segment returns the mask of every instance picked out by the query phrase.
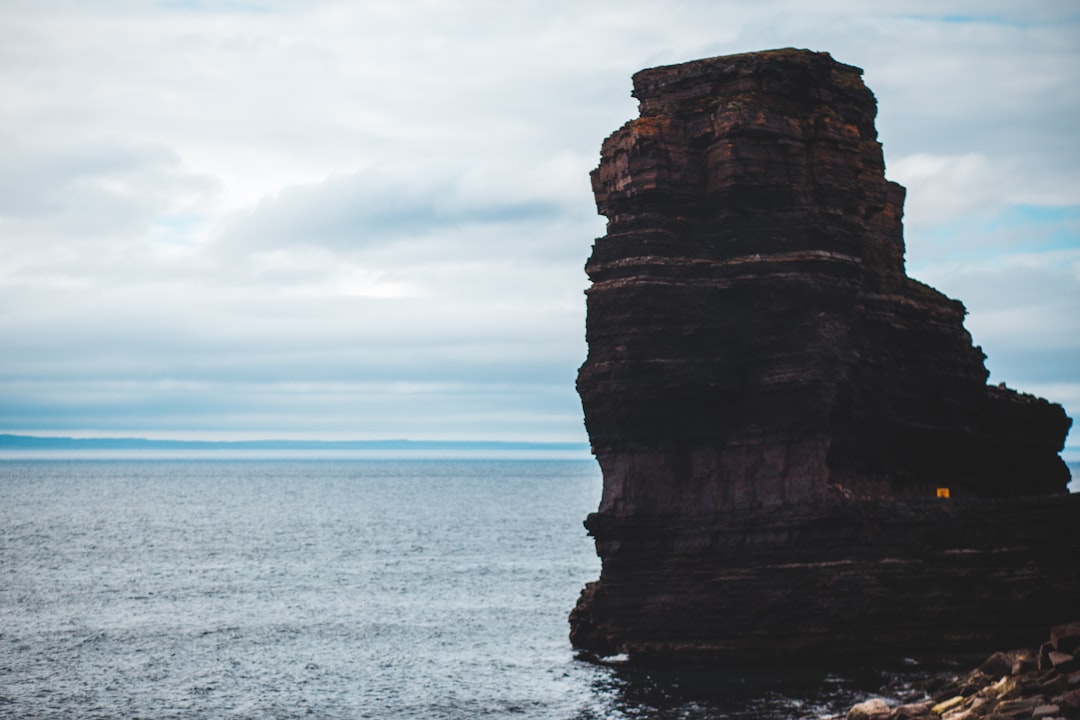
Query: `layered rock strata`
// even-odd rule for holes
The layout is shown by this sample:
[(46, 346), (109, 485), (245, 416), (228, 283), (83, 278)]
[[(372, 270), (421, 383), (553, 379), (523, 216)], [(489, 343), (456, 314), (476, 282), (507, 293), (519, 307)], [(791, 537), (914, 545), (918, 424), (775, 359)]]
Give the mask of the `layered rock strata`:
[(599, 510), (586, 520), (604, 564), (600, 580), (588, 586), (571, 618), (574, 645), (597, 653), (648, 656), (751, 653), (762, 637), (783, 633), (791, 650), (848, 651), (868, 642), (885, 652), (928, 640), (940, 645), (1016, 640), (1024, 632), (999, 629), (995, 613), (1038, 608), (1031, 631), (1080, 607), (1080, 579), (1059, 580), (1079, 546), (1080, 506), (1067, 494), (1068, 470), (1059, 457), (1070, 423), (1061, 406), (1001, 387), (988, 387), (983, 354), (963, 327), (964, 305), (906, 276), (901, 222), (904, 188), (885, 179), (882, 151), (874, 126), (876, 103), (857, 69), (814, 51), (780, 50), (716, 58), (642, 71), (633, 77), (641, 115), (606, 139), (592, 181), (599, 210), (609, 221), (588, 262), (588, 357), (577, 377), (589, 436), (605, 481)]

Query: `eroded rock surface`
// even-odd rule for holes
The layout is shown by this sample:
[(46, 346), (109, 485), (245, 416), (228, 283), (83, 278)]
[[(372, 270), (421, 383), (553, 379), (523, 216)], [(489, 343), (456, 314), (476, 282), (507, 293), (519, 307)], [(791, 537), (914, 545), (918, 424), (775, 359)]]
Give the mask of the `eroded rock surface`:
[(876, 103), (857, 69), (821, 53), (790, 49), (723, 57), (642, 71), (633, 77), (641, 115), (606, 139), (592, 181), (599, 210), (609, 221), (588, 262), (588, 357), (577, 377), (590, 439), (605, 480), (600, 508), (586, 521), (604, 565), (600, 581), (587, 587), (571, 618), (574, 645), (601, 654), (628, 652), (635, 656), (751, 654), (781, 633), (791, 654), (822, 649), (843, 652), (868, 642), (885, 652), (932, 638), (939, 645), (1003, 640), (991, 614), (1026, 607), (1043, 611), (1031, 631), (1080, 607), (1080, 580), (1051, 582), (1080, 544), (1080, 506), (1067, 494), (1068, 470), (1059, 456), (1070, 422), (1060, 405), (1000, 387), (988, 387), (983, 354), (963, 327), (964, 305), (905, 275), (901, 217), (905, 189), (887, 180), (874, 125)]

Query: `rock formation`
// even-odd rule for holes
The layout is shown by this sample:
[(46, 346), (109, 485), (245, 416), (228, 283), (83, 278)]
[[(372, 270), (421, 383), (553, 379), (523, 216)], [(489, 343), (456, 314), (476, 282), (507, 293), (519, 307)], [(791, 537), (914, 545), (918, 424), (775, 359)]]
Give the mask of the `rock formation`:
[[(599, 654), (626, 652), (637, 658), (704, 655), (774, 658), (761, 639), (785, 636), (783, 653), (846, 652), (871, 644), (877, 650), (1015, 642), (1080, 608), (1080, 578), (1062, 579), (1080, 546), (1080, 505), (1067, 492), (1069, 471), (1058, 455), (1071, 423), (1060, 406), (1001, 387), (988, 387), (983, 354), (963, 327), (964, 305), (906, 276), (901, 222), (904, 188), (887, 180), (874, 124), (876, 104), (858, 69), (816, 52), (789, 49), (721, 57), (641, 71), (633, 77), (641, 115), (606, 139), (592, 181), (599, 211), (608, 218), (607, 235), (596, 241), (588, 264), (587, 358), (577, 377), (589, 436), (605, 480), (600, 507), (586, 522), (604, 564), (600, 581), (587, 586), (571, 618), (573, 644)], [(1027, 626), (998, 627), (1019, 609), (1044, 612)]]

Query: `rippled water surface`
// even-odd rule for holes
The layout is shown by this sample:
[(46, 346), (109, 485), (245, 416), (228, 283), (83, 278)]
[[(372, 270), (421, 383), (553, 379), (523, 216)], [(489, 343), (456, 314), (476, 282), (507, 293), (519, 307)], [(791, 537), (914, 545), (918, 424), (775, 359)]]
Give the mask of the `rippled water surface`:
[(0, 718), (566, 718), (622, 718), (821, 717), (841, 712), (888, 676), (721, 677), (714, 671), (647, 671), (576, 661), (568, 642), (566, 616), (583, 584), (599, 575), (599, 562), (580, 522), (599, 502), (600, 478), (594, 462), (562, 460), (0, 460)]

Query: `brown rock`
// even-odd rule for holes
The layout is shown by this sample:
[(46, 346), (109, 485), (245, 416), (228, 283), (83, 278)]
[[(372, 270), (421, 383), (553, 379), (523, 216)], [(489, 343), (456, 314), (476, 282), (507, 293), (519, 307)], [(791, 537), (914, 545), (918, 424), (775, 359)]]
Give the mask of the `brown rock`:
[(974, 715), (979, 716), (985, 715), (990, 709), (992, 705), (992, 702), (989, 698), (981, 696), (976, 696), (972, 701), (969, 709)]
[(1031, 716), (1033, 720), (1041, 720), (1044, 718), (1049, 718), (1059, 715), (1060, 709), (1057, 705), (1049, 704), (1035, 706)]
[(893, 709), (891, 717), (892, 720), (915, 720), (918, 718), (923, 718), (929, 715), (932, 704), (928, 702), (912, 703), (900, 705)]
[(943, 720), (972, 720), (975, 716), (969, 709), (963, 708), (957, 708), (946, 713), (942, 716)]
[(1050, 654), (1054, 649), (1053, 645), (1049, 642), (1045, 642), (1038, 648), (1038, 669), (1041, 671), (1045, 671), (1053, 669), (1050, 659)]
[(988, 675), (979, 668), (959, 677), (947, 686), (942, 692), (948, 691), (951, 694), (958, 694), (966, 697), (974, 694), (992, 685), (996, 678)]
[(988, 698), (1001, 699), (1007, 699), (1019, 695), (1021, 691), (1020, 684), (1015, 675), (1008, 677), (1004, 677), (984, 690), (983, 694)]
[(882, 699), (874, 698), (858, 704), (852, 707), (846, 715), (846, 720), (880, 720), (891, 715), (892, 710)]
[(931, 709), (931, 713), (935, 715), (942, 715), (953, 709), (960, 707), (963, 703), (965, 698), (962, 696), (954, 696), (935, 704)]
[(1043, 703), (1042, 698), (1034, 697), (1036, 698), (1021, 698), (1002, 701), (994, 708), (993, 715), (999, 715), (1009, 717), (1029, 717), (1034, 709)]
[(997, 679), (1012, 673), (1013, 662), (1013, 658), (1007, 653), (999, 651), (990, 656), (979, 668), (980, 671), (991, 678)]
[(1080, 548), (1080, 497), (1067, 495), (1068, 471), (1058, 455), (1070, 422), (1060, 405), (987, 384), (984, 356), (963, 326), (964, 305), (906, 276), (902, 227), (904, 188), (887, 180), (874, 124), (876, 102), (857, 69), (817, 52), (784, 49), (644, 70), (633, 77), (641, 114), (606, 139), (592, 183), (598, 207), (609, 221), (588, 262), (587, 358), (577, 376), (587, 430), (604, 479), (600, 507), (586, 522), (603, 563), (600, 580), (582, 595), (571, 621), (574, 646), (599, 654), (627, 652), (634, 662), (709, 657), (739, 663), (818, 662), (827, 657), (863, 657), (870, 647), (883, 654), (1027, 645), (1050, 623), (1070, 618), (1080, 604), (1080, 581), (1070, 560)]
[(1068, 690), (1068, 680), (1066, 675), (1055, 673), (1049, 677), (1041, 681), (1039, 685), (1039, 692), (1045, 695), (1053, 695)]
[(1013, 657), (1012, 674), (1017, 675), (1037, 669), (1037, 658), (1035, 654), (1028, 650), (1022, 650), (1015, 653)]
[(1074, 654), (1080, 649), (1080, 622), (1075, 622), (1052, 627), (1050, 633), (1050, 643), (1056, 651), (1065, 653)]
[(1048, 655), (1049, 662), (1054, 671), (1064, 674), (1077, 669), (1080, 664), (1074, 655), (1067, 653), (1055, 651), (1050, 651)]

